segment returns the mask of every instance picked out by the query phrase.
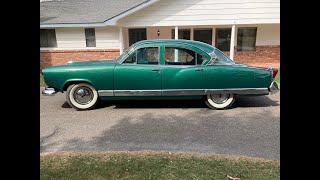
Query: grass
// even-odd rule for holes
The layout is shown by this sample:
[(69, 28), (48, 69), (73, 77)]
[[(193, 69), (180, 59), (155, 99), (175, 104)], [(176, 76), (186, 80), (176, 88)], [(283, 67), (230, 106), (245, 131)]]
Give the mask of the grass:
[(132, 152), (128, 153), (122, 152), (111, 152), (107, 153), (63, 153), (41, 154), (40, 165), (40, 179), (228, 179), (226, 175), (243, 179), (253, 179), (257, 180), (262, 179), (280, 179), (280, 162), (278, 161), (260, 159), (235, 156), (215, 155), (189, 153), (141, 152)]
[(275, 81), (280, 84), (280, 69), (279, 67), (278, 72), (275, 78)]
[(45, 85), (45, 83), (42, 75), (41, 74), (40, 72), (40, 87), (44, 87)]

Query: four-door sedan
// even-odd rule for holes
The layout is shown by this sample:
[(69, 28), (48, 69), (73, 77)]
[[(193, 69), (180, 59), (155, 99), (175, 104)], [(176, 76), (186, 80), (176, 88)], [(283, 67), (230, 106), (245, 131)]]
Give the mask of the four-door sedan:
[(149, 99), (153, 100), (164, 99), (199, 99), (204, 98), (209, 108), (216, 109), (224, 109), (230, 107), (233, 103), (237, 95), (267, 95), (279, 91), (278, 86), (274, 79), (278, 71), (278, 69), (253, 67), (241, 64), (236, 64), (220, 51), (216, 48), (202, 42), (185, 40), (146, 40), (135, 43), (124, 52), (120, 57), (115, 60), (93, 60), (77, 62), (70, 62), (65, 65), (59, 66), (54, 66), (43, 69), (42, 72), (45, 82), (48, 86), (42, 92), (43, 95), (53, 95), (57, 92), (62, 92), (66, 91), (66, 98), (68, 103), (74, 108), (78, 110), (84, 110), (93, 108), (99, 100), (134, 100)]

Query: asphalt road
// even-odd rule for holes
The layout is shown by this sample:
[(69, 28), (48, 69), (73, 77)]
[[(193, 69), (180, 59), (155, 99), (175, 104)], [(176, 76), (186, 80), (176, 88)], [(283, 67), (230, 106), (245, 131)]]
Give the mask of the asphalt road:
[(77, 111), (70, 107), (65, 100), (65, 93), (59, 93), (52, 97), (42, 96), (40, 87), (40, 101), (41, 105), (40, 112), (40, 152), (75, 151), (113, 151), (117, 150), (126, 151), (152, 150), (163, 151), (182, 151), (206, 153), (231, 154), (256, 157), (260, 157), (270, 159), (280, 159), (280, 93), (268, 96), (252, 97), (242, 97), (237, 99), (231, 109), (225, 110), (209, 110), (202, 101), (117, 101), (102, 103), (94, 110), (86, 111)]

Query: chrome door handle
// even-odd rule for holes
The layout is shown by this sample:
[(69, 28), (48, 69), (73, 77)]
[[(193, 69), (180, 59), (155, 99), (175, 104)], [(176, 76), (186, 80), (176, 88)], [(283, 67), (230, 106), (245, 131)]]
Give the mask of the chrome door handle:
[(205, 69), (195, 69), (195, 71), (203, 71)]
[(158, 72), (162, 70), (158, 69), (152, 69), (152, 71), (155, 71)]

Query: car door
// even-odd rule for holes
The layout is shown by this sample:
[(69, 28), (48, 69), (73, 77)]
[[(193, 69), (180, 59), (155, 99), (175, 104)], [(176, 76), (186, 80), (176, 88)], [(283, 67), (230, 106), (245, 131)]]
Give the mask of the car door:
[(206, 68), (202, 64), (206, 59), (199, 53), (187, 47), (179, 46), (164, 46), (164, 53), (163, 57), (164, 59), (162, 71), (162, 85), (163, 95), (203, 95), (206, 87), (205, 78), (205, 74)]
[(124, 60), (122, 64), (116, 65), (114, 71), (114, 95), (117, 96), (161, 96), (161, 68), (159, 64), (160, 55), (159, 51), (160, 47), (142, 47), (135, 50)]

